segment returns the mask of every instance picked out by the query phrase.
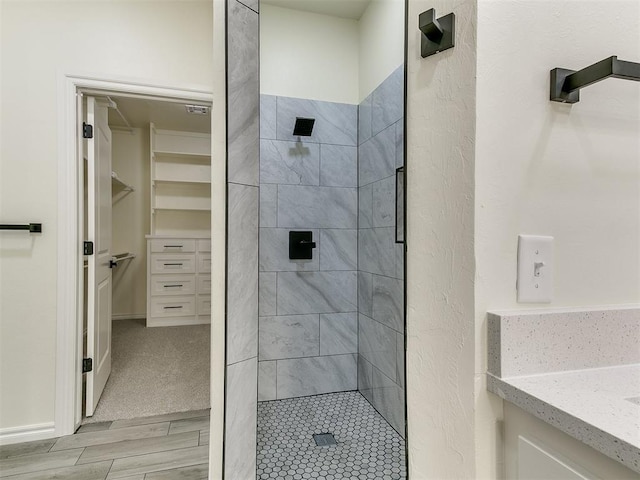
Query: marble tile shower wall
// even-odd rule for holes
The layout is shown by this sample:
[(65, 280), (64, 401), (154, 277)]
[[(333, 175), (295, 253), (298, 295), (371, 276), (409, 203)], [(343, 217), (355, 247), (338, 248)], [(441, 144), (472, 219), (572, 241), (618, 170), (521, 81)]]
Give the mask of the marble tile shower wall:
[(359, 198), (358, 261), (358, 389), (398, 432), (404, 437), (405, 426), (404, 361), (404, 244), (395, 244), (396, 169), (404, 165), (403, 139), (404, 135), (404, 68), (402, 65), (359, 105), (359, 173), (358, 194)]
[[(258, 398), (262, 401), (357, 389), (357, 193), (357, 106), (276, 96), (261, 95), (260, 158), (259, 298)], [(316, 246), (311, 260), (289, 260), (288, 255), (288, 237), (291, 230), (311, 230)], [(296, 116), (316, 118), (312, 136), (299, 138), (292, 135)]]
[(227, 192), (228, 212), (227, 237), (227, 347), (225, 457), (225, 479), (254, 479), (256, 473), (257, 372), (258, 312), (258, 247), (257, 243), (259, 215), (259, 71), (258, 66), (259, 24), (258, 1), (227, 0), (227, 102), (228, 106), (227, 125)]

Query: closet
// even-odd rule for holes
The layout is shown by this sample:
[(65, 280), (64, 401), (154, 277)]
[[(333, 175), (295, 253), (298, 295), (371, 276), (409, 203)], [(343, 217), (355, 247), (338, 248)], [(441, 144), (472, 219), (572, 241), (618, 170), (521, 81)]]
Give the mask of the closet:
[[(86, 379), (86, 416), (98, 421), (133, 415), (141, 416), (208, 407), (208, 380), (199, 378), (194, 385), (182, 382), (178, 366), (188, 364), (204, 371), (208, 363), (208, 333), (200, 329), (210, 323), (211, 259), (211, 161), (210, 118), (208, 106), (194, 106), (176, 102), (125, 96), (86, 95), (84, 109), (97, 114), (85, 114), (83, 118), (91, 127), (83, 132), (86, 163), (85, 174), (85, 240), (91, 247), (85, 259), (89, 267), (85, 271), (85, 337), (84, 358), (88, 360)], [(138, 398), (128, 386), (145, 384), (146, 391), (157, 400), (157, 405), (140, 410)], [(97, 269), (107, 265), (104, 281), (95, 279)], [(130, 410), (120, 407), (127, 402), (137, 408)], [(185, 399), (181, 392), (189, 391), (193, 398)]]

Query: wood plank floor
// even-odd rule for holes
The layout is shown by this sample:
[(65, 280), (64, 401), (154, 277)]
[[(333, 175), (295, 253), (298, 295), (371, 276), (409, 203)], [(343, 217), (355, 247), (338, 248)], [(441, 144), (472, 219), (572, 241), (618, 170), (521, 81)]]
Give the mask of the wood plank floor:
[(0, 447), (0, 478), (19, 480), (51, 480), (55, 479), (76, 480), (206, 480), (208, 469), (209, 410), (190, 411), (122, 421), (106, 422), (83, 425), (75, 435), (46, 440), (10, 445)]

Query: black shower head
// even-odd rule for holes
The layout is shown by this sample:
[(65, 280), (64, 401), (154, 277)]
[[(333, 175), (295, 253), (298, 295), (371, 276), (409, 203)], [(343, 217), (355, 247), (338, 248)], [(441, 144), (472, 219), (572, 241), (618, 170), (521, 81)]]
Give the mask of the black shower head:
[(296, 120), (293, 133), (294, 136), (311, 136), (315, 121), (315, 118), (308, 118), (296, 117)]

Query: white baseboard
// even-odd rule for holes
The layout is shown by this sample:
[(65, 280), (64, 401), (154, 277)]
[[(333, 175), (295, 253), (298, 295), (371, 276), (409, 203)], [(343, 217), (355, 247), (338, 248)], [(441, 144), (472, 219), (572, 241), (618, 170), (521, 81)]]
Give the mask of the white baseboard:
[(125, 320), (129, 320), (146, 319), (146, 314), (115, 314), (113, 315), (112, 316), (112, 321)]
[(0, 445), (6, 445), (25, 442), (55, 438), (55, 427), (53, 422), (24, 426), (4, 428), (0, 429)]

